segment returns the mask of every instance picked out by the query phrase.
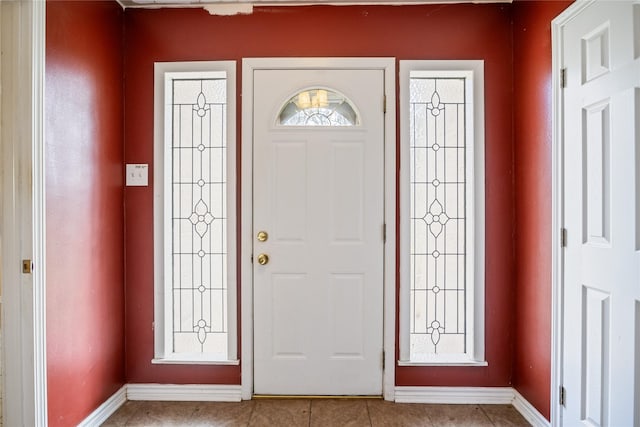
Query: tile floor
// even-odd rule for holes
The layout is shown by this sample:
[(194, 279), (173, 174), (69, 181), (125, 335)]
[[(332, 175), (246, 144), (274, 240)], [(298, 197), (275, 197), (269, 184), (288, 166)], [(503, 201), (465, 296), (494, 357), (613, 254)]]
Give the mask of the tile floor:
[(446, 405), (424, 404), (400, 404), (371, 399), (257, 399), (238, 403), (204, 402), (172, 402), (128, 401), (102, 425), (105, 426), (223, 426), (330, 427), (334, 426), (369, 427), (386, 426), (410, 427), (415, 426), (433, 427), (448, 426), (454, 427), (529, 426), (525, 419), (510, 405)]

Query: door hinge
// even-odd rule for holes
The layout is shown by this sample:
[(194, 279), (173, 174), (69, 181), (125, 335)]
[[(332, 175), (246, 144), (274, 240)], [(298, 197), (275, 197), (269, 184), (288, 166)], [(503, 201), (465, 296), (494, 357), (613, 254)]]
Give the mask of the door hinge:
[(560, 71), (560, 87), (562, 88), (566, 88), (567, 82), (567, 70), (566, 68), (562, 68)]
[(385, 93), (383, 96), (383, 113), (385, 113), (386, 115), (387, 109), (387, 97)]
[(382, 227), (382, 231), (383, 243), (386, 243), (387, 229), (386, 223), (384, 223)]
[(566, 389), (563, 387), (565, 386), (560, 386), (559, 393), (559, 401), (560, 405), (565, 406), (566, 400)]
[(385, 353), (383, 350), (382, 355), (382, 368), (384, 371), (385, 367)]
[(560, 244), (562, 248), (567, 247), (567, 229), (565, 228), (561, 228), (560, 233)]

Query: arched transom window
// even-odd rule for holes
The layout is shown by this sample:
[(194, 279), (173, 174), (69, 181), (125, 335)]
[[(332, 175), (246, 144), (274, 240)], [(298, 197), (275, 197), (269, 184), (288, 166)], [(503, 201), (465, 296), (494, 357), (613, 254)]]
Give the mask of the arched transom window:
[(281, 109), (278, 118), (278, 124), (284, 126), (322, 126), (326, 127), (345, 126), (356, 126), (360, 124), (359, 116), (351, 102), (343, 95), (336, 91), (329, 89), (316, 88), (312, 89), (306, 89), (297, 93), (287, 101)]

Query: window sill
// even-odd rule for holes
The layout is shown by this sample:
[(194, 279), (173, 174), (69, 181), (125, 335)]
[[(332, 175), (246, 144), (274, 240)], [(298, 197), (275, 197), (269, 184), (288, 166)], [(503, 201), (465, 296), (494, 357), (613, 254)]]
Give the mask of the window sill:
[(465, 366), (472, 367), (483, 367), (488, 366), (488, 361), (477, 361), (473, 360), (467, 361), (449, 361), (451, 362), (443, 361), (407, 361), (399, 360), (396, 365), (401, 367), (412, 366), (430, 366), (453, 367), (461, 367)]
[(190, 359), (168, 358), (155, 358), (150, 362), (153, 364), (161, 364), (184, 365), (209, 365), (238, 366), (241, 362), (238, 360), (204, 360)]

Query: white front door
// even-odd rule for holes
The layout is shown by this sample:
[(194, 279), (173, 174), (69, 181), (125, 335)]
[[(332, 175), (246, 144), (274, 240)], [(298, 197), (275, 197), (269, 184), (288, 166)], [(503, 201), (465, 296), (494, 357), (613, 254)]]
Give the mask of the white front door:
[(562, 29), (563, 59), (567, 80), (564, 95), (564, 223), (568, 239), (564, 255), (563, 353), (563, 384), (566, 394), (562, 415), (562, 425), (615, 426), (640, 426), (640, 127), (640, 5), (627, 1), (590, 3)]
[[(253, 136), (253, 191), (254, 357), (254, 394), (317, 395), (377, 395), (382, 394), (384, 202), (384, 71), (351, 69), (254, 70)], [(331, 126), (323, 117), (310, 120), (321, 126), (283, 125), (278, 118), (287, 101), (294, 98), (301, 109), (307, 101), (314, 105), (323, 101), (316, 88), (332, 97), (332, 93), (344, 95), (353, 108), (345, 113), (352, 126)], [(298, 106), (290, 104), (288, 108), (295, 110)]]

